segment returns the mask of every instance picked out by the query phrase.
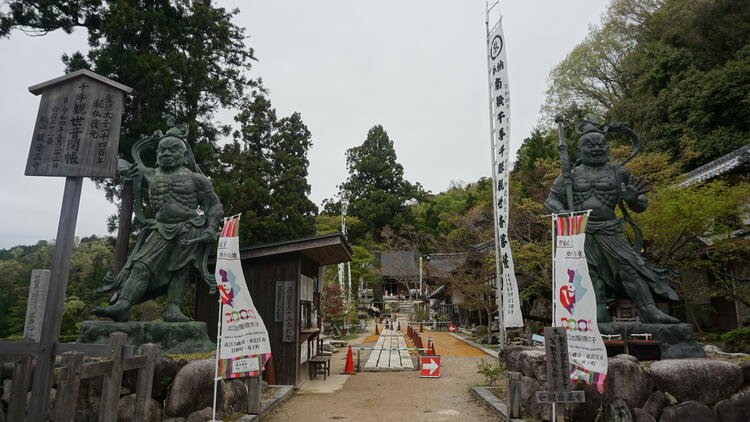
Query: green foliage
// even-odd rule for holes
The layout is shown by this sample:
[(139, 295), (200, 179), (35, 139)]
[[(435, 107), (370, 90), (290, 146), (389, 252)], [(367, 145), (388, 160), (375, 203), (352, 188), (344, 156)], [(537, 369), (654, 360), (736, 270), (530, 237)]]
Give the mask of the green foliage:
[(628, 121), (644, 142), (646, 151), (667, 152), (673, 160), (679, 158), (686, 140), (698, 154), (684, 162), (684, 170), (689, 170), (723, 155), (745, 144), (750, 136), (750, 24), (750, 3), (727, 0), (697, 2), (690, 0), (617, 0), (612, 3), (599, 26), (592, 27), (587, 38), (581, 43), (552, 71), (547, 96), (546, 115), (548, 124), (555, 113), (585, 115), (599, 120)]
[(75, 296), (68, 296), (65, 300), (60, 333), (66, 335), (74, 335), (80, 333), (80, 325), (83, 320), (85, 320), (89, 313), (89, 309), (85, 303)]
[(725, 333), (720, 336), (720, 340), (726, 344), (730, 352), (740, 352), (744, 350), (744, 348), (750, 345), (750, 329), (738, 329), (736, 330), (732, 330)]
[(308, 236), (315, 234), (315, 216), (318, 208), (309, 200), (310, 186), (307, 181), (308, 165), (307, 153), (311, 145), (311, 135), (298, 113), (279, 119), (270, 101), (262, 91), (256, 91), (252, 98), (244, 100), (240, 112), (235, 119), (240, 126), (234, 135), (234, 141), (226, 145), (220, 154), (221, 168), (213, 177), (214, 189), (222, 201), (226, 215), (243, 212), (240, 228), (241, 245), (253, 245)]
[[(0, 308), (3, 312), (0, 316), (0, 337), (19, 336), (23, 334), (31, 272), (34, 269), (50, 268), (54, 245), (45, 241), (41, 241), (32, 246), (18, 246), (13, 248), (0, 250)], [(104, 275), (110, 267), (113, 252), (111, 239), (92, 236), (77, 241), (72, 252), (66, 302), (65, 301), (61, 333), (65, 335), (78, 334), (78, 324), (88, 317), (89, 311), (101, 300), (93, 294), (93, 288), (99, 286)]]
[(483, 376), (485, 381), (485, 385), (495, 385), (501, 377), (506, 371), (506, 367), (504, 363), (499, 361), (490, 361), (483, 358), (477, 363), (477, 372)]
[[(398, 163), (393, 143), (382, 126), (378, 125), (370, 129), (364, 142), (359, 146), (351, 148), (346, 152), (347, 166), (349, 174), (348, 178), (341, 186), (342, 192), (346, 192), (350, 202), (348, 213), (358, 218), (360, 223), (349, 228), (350, 238), (359, 239), (368, 236), (372, 239), (380, 239), (380, 232), (387, 226), (397, 230), (404, 224), (410, 222), (411, 217), (407, 211), (407, 201), (414, 199), (420, 200), (426, 195), (419, 184), (413, 185), (403, 178), (403, 166)], [(330, 215), (340, 213), (340, 204), (329, 200), (326, 210)]]

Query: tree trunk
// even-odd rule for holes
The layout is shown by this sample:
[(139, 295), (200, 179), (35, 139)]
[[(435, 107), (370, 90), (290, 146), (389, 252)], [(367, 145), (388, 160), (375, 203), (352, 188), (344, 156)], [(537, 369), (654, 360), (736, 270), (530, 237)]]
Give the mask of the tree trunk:
[(121, 193), (121, 204), (119, 213), (118, 230), (115, 249), (114, 270), (115, 275), (121, 271), (127, 260), (130, 233), (132, 229), (133, 199), (133, 187), (132, 183), (126, 183), (122, 186)]

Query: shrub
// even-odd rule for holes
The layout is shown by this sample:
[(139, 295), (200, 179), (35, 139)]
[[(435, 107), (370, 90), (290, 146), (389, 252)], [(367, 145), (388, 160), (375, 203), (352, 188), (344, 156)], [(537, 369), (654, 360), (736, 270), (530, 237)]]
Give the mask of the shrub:
[(496, 362), (488, 361), (484, 359), (480, 359), (480, 360), (477, 364), (477, 372), (485, 377), (485, 385), (494, 385), (505, 371), (506, 368), (504, 363), (498, 361)]
[(745, 329), (738, 329), (729, 331), (721, 335), (721, 341), (726, 343), (727, 347), (729, 351), (734, 352), (742, 351), (746, 346), (750, 345), (750, 327)]

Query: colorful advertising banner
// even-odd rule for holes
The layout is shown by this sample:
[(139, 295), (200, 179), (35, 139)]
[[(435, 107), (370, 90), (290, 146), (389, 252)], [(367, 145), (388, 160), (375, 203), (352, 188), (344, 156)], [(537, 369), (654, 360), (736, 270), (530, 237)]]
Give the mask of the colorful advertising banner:
[(589, 273), (584, 247), (585, 243), (585, 233), (589, 212), (585, 214), (571, 215), (552, 215), (554, 230), (553, 236), (555, 251), (553, 262), (553, 278), (554, 326), (565, 328), (567, 334), (568, 354), (571, 367), (570, 380), (595, 385), (600, 392), (604, 392), (604, 382), (606, 378), (608, 361), (606, 349), (598, 329), (596, 300), (595, 293)]
[(509, 124), (510, 110), (509, 92), (505, 42), (502, 29), (502, 19), (488, 32), (488, 57), (490, 92), (490, 120), (492, 136), (492, 159), (494, 187), (493, 191), (496, 244), (496, 265), (503, 269), (497, 271), (498, 288), (502, 293), (503, 327), (523, 327), (523, 322), (512, 254), (508, 238), (509, 180), (510, 164), (509, 160), (510, 150)]
[(219, 352), (218, 377), (231, 378), (258, 375), (266, 361), (270, 358), (271, 349), (267, 330), (261, 317), (255, 307), (246, 284), (241, 265), (239, 249), (239, 215), (226, 219), (218, 242), (216, 268), (215, 272), (221, 304), (221, 321), (219, 341)]

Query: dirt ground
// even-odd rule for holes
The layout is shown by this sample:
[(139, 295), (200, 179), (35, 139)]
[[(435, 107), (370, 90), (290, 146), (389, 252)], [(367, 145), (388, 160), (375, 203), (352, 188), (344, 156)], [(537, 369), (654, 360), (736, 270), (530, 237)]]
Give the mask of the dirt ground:
[[(297, 394), (270, 415), (267, 420), (274, 421), (328, 421), (332, 420), (367, 421), (469, 421), (493, 421), (498, 420), (470, 396), (469, 388), (482, 382), (481, 376), (476, 373), (476, 365), (480, 358), (490, 358), (481, 351), (454, 338), (447, 333), (425, 331), (424, 336), (432, 338), (437, 354), (441, 355), (441, 378), (419, 378), (419, 371), (389, 372), (361, 372), (351, 376), (340, 391), (328, 394)], [(332, 358), (332, 374), (343, 372), (346, 354), (338, 351)], [(376, 339), (371, 333), (362, 336), (350, 344), (360, 344), (365, 347), (372, 345)], [(367, 358), (367, 354), (362, 353), (363, 363)]]

